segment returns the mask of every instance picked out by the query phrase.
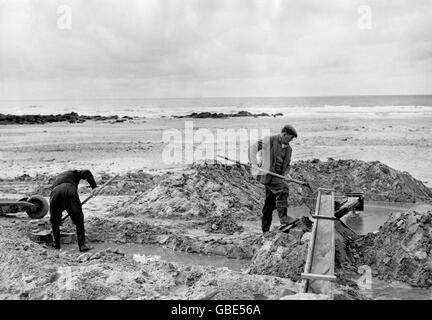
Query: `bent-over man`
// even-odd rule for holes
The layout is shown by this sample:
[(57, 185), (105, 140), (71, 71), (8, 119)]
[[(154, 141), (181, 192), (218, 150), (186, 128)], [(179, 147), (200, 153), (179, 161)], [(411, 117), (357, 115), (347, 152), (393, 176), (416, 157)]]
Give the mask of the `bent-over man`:
[(54, 246), (56, 249), (60, 249), (60, 227), (62, 220), (62, 213), (66, 210), (76, 227), (77, 239), (78, 245), (81, 252), (93, 249), (85, 244), (84, 217), (80, 199), (78, 193), (78, 185), (81, 179), (87, 180), (91, 187), (93, 189), (97, 187), (95, 180), (92, 174), (89, 170), (69, 170), (58, 175), (53, 182), (52, 189), (50, 196), (50, 219), (54, 241)]

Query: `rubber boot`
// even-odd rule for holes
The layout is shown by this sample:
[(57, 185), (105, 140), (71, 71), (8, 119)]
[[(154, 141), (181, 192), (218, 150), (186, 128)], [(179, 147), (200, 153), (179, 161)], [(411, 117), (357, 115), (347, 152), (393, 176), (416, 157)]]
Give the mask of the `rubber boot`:
[(283, 217), (283, 224), (281, 220), (281, 224), (279, 227), (279, 231), (280, 229), (283, 233), (284, 232), (288, 233), (290, 229), (294, 227), (299, 220), (298, 218), (293, 218), (287, 215), (288, 216)]
[(85, 235), (77, 235), (78, 244), (80, 252), (85, 252), (90, 250), (94, 248), (90, 246), (87, 246), (85, 243)]
[(60, 226), (56, 225), (52, 225), (53, 244), (53, 247), (56, 249), (60, 249), (60, 242), (61, 244), (60, 237)]
[(296, 218), (292, 218), (291, 216), (287, 215), (282, 219), (281, 223), (286, 225), (290, 225), (295, 223), (300, 219)]

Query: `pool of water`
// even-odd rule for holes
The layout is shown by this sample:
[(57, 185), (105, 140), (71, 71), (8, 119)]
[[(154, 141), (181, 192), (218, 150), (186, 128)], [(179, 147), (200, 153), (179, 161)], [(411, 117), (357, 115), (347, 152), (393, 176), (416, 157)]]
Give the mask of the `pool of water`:
[[(94, 243), (95, 251), (109, 248), (114, 249), (119, 248), (127, 255), (131, 257), (136, 254), (151, 257), (155, 256), (164, 261), (170, 262), (174, 262), (179, 264), (192, 266), (197, 265), (202, 266), (223, 267), (240, 272), (248, 268), (249, 260), (231, 259), (220, 256), (206, 255), (178, 252), (156, 245), (130, 244), (102, 243)], [(367, 297), (376, 300), (432, 300), (432, 289), (417, 288), (398, 282), (389, 283), (378, 279), (372, 279), (372, 288), (368, 290), (362, 290), (361, 293)], [(64, 245), (61, 250), (72, 251), (77, 251), (76, 245)]]
[[(365, 202), (364, 211), (359, 211), (354, 214), (348, 214), (341, 219), (342, 221), (358, 234), (363, 235), (372, 232), (377, 231), (384, 223), (387, 220), (391, 213), (403, 211), (418, 205), (411, 203), (398, 203), (390, 202), (368, 201), (370, 202)], [(309, 216), (309, 209), (305, 206), (288, 208), (289, 215), (296, 217)], [(276, 213), (273, 221), (279, 221)]]
[[(119, 248), (129, 256), (138, 255), (157, 256), (162, 260), (187, 265), (194, 265), (218, 267), (224, 267), (236, 271), (242, 271), (248, 268), (249, 260), (231, 259), (220, 256), (206, 255), (178, 252), (157, 245), (135, 244), (99, 243), (94, 243), (95, 249), (100, 250), (110, 248), (114, 249)], [(342, 219), (349, 227), (359, 234), (364, 234), (375, 231), (385, 222), (391, 213), (406, 210), (417, 204), (407, 204), (384, 202), (366, 202), (364, 211), (353, 214), (349, 214)], [(363, 294), (373, 299), (380, 300), (402, 299), (403, 300), (428, 300), (432, 299), (432, 289), (416, 288), (397, 282), (390, 283), (377, 279), (373, 279), (371, 290), (362, 290)], [(289, 214), (296, 217), (309, 216), (309, 210), (306, 206), (289, 209)], [(62, 251), (77, 251), (76, 244), (62, 246)], [(275, 213), (274, 221), (278, 223), (277, 213)]]
[[(119, 249), (127, 255), (132, 257), (134, 255), (158, 256), (161, 260), (186, 265), (198, 265), (203, 266), (224, 267), (236, 271), (241, 271), (248, 267), (249, 261), (240, 259), (231, 259), (226, 257), (214, 255), (205, 255), (201, 254), (180, 252), (157, 245), (145, 244), (120, 244), (107, 242), (105, 243), (94, 243), (90, 244), (95, 248), (92, 251), (104, 250), (109, 248), (114, 249)], [(72, 244), (68, 245), (63, 245), (61, 249), (70, 252), (78, 252), (76, 244)]]
[(412, 287), (408, 285), (398, 282), (394, 282), (390, 283), (380, 280), (373, 280), (371, 290), (362, 290), (361, 293), (375, 300), (432, 300), (432, 289), (418, 288)]

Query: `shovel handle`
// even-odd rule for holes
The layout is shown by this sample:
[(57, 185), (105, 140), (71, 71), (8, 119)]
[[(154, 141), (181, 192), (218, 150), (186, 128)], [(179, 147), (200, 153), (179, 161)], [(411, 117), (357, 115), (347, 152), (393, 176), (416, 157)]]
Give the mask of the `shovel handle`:
[(255, 169), (264, 173), (267, 174), (280, 178), (286, 181), (291, 182), (305, 186), (312, 190), (309, 184), (310, 183), (308, 183), (284, 176), (262, 169), (261, 168), (242, 163), (240, 163), (240, 162), (221, 155), (217, 155), (217, 157), (222, 158), (229, 161), (233, 162), (239, 165), (243, 165), (246, 167), (253, 169)]

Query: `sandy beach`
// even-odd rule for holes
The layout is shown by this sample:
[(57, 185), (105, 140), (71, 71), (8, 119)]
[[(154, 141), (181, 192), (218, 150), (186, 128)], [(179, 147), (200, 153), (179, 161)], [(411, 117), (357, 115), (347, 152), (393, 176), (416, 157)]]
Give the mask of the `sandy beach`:
[(336, 159), (357, 159), (367, 161), (379, 161), (401, 171), (406, 171), (425, 183), (432, 185), (432, 168), (429, 163), (432, 156), (431, 140), (432, 130), (432, 117), (423, 116), (395, 117), (387, 115), (372, 117), (360, 117), (296, 118), (292, 117), (268, 118), (214, 119), (138, 119), (123, 123), (86, 122), (82, 124), (8, 125), (0, 127), (0, 179), (12, 178), (25, 174), (32, 176), (39, 174), (54, 174), (69, 168), (87, 168), (98, 174), (107, 173), (122, 173), (139, 170), (149, 171), (182, 166), (166, 164), (162, 160), (162, 150), (168, 144), (162, 141), (162, 130), (173, 129), (184, 131), (185, 121), (193, 121), (193, 129), (206, 128), (214, 131), (218, 129), (269, 129), (273, 135), (286, 123), (294, 124), (299, 133), (299, 138), (292, 142), (293, 154), (292, 161), (317, 158), (323, 160), (330, 157)]
[[(430, 203), (432, 178), (431, 116), (392, 114), (387, 112), (374, 114), (325, 114), (276, 117), (251, 117), (216, 119), (134, 118), (120, 123), (113, 121), (87, 121), (83, 123), (49, 123), (41, 125), (0, 125), (0, 198), (17, 200), (36, 193), (48, 197), (52, 178), (63, 170), (80, 168), (92, 170), (99, 185), (115, 174), (121, 175), (114, 184), (84, 206), (88, 241), (96, 247), (94, 252), (83, 256), (77, 251), (73, 236), (75, 229), (69, 220), (62, 228), (72, 236), (59, 252), (30, 240), (35, 224), (23, 213), (11, 219), (2, 219), (0, 226), (6, 232), (0, 240), (6, 249), (1, 251), (5, 256), (5, 275), (13, 271), (14, 265), (25, 263), (7, 246), (11, 239), (26, 251), (25, 259), (36, 266), (45, 264), (44, 260), (49, 257), (53, 267), (44, 271), (22, 269), (20, 279), (30, 277), (28, 289), (21, 289), (20, 280), (4, 279), (7, 283), (0, 297), (7, 299), (201, 299), (281, 299), (299, 292), (299, 283), (308, 244), (307, 235), (310, 231), (307, 208), (298, 198), (294, 184), (291, 192), (289, 214), (306, 222), (286, 234), (277, 231), (278, 218), (274, 211), (275, 224), (268, 237), (262, 237), (259, 220), (264, 194), (263, 187), (249, 177), (244, 169), (225, 167), (190, 166), (187, 162), (168, 163), (163, 155), (166, 148), (174, 146), (185, 152), (180, 160), (186, 160), (185, 142), (190, 142), (190, 127), (196, 132), (203, 128), (216, 136), (218, 131), (229, 132), (254, 131), (277, 134), (282, 126), (289, 123), (297, 129), (299, 137), (292, 142), (294, 171), (314, 183), (314, 187), (335, 187), (337, 195), (353, 189), (366, 191), (365, 212), (344, 217), (343, 221), (355, 232), (347, 236), (343, 230), (340, 237), (353, 240), (344, 240), (337, 259), (339, 280), (335, 289), (336, 299), (346, 299), (431, 298), (428, 262), (420, 232), (430, 212), (431, 205), (417, 209), (418, 203)], [(412, 260), (399, 237), (408, 237), (394, 232), (405, 221), (388, 222), (392, 213), (405, 212), (403, 217), (413, 216), (418, 211), (424, 215), (416, 227), (419, 236), (412, 237), (411, 251), (423, 261)], [(40, 286), (37, 278), (51, 277), (64, 267), (73, 267), (72, 289), (58, 289), (55, 282)], [(374, 288), (360, 292), (356, 286), (357, 268), (363, 264), (371, 265), (374, 273)], [(213, 143), (203, 144), (217, 154), (228, 154), (238, 149), (242, 138), (237, 145), (227, 145), (225, 151)], [(403, 247), (387, 247), (381, 241), (393, 234), (397, 237), (392, 241)], [(50, 230), (48, 213), (39, 223), (39, 230)], [(86, 183), (82, 183), (79, 191), (82, 200), (91, 192)], [(172, 130), (180, 134), (173, 141), (164, 139), (164, 134)], [(396, 261), (384, 266), (378, 262), (383, 259)], [(136, 271), (153, 277), (142, 280)], [(198, 138), (192, 150), (203, 146)], [(278, 253), (281, 249), (287, 256), (281, 261)], [(104, 279), (108, 276), (116, 285), (110, 286)], [(231, 287), (235, 283), (243, 283), (236, 291)], [(400, 265), (397, 261), (404, 258), (410, 262)], [(271, 288), (263, 283), (279, 283)], [(101, 270), (112, 270), (105, 276)], [(146, 285), (135, 285), (147, 280)]]
[[(169, 318), (180, 315), (205, 317), (204, 311), (192, 304), (182, 308), (183, 300), (206, 300), (208, 315), (221, 314), (211, 300), (244, 300), (256, 306), (266, 306), (265, 300), (432, 300), (432, 167), (431, 4), (425, 1), (392, 3), (346, 1), (330, 4), (307, 0), (297, 4), (287, 1), (109, 1), (21, 1), (0, 1), (0, 300), (170, 300), (169, 304), (152, 305), (159, 316)], [(287, 312), (287, 304), (271, 305), (262, 314)], [(235, 316), (238, 301), (222, 305), (226, 316)]]

